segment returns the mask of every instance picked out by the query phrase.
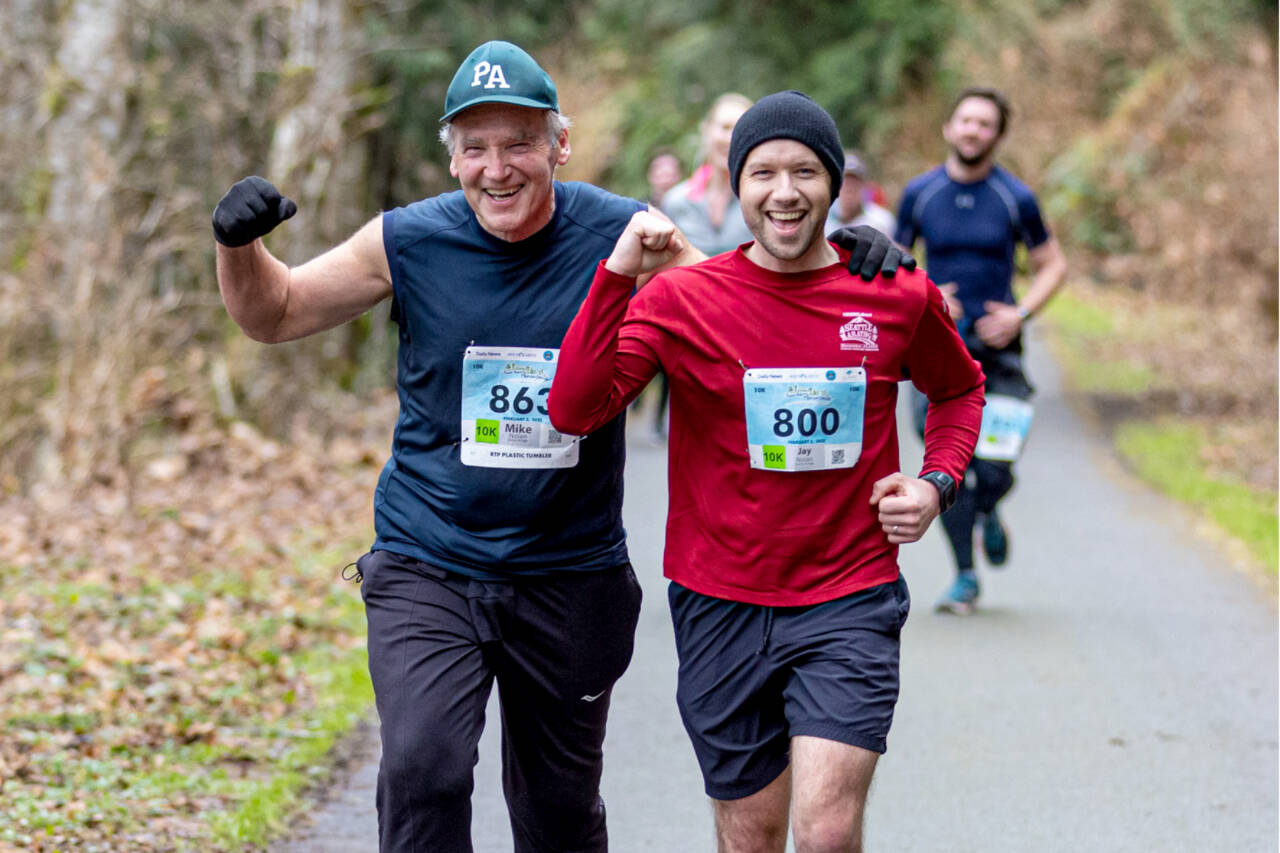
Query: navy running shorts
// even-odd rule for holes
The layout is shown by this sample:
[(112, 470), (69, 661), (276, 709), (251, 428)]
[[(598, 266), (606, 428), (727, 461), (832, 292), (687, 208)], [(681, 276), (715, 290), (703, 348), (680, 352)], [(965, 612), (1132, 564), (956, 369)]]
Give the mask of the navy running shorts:
[(708, 597), (671, 582), (668, 594), (679, 660), (677, 703), (704, 777), (706, 793), (714, 799), (738, 799), (758, 792), (788, 767), (790, 739), (798, 735), (821, 737), (883, 754), (899, 691), (900, 632), (911, 605), (905, 579), (896, 580), (820, 604), (798, 607), (769, 607)]

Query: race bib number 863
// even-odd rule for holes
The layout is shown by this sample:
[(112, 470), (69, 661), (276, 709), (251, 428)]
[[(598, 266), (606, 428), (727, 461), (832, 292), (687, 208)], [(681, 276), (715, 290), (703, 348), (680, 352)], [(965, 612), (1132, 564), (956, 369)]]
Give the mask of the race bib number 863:
[(470, 466), (512, 468), (565, 468), (577, 465), (579, 450), (575, 437), (561, 434), (551, 426), (545, 402), (558, 364), (559, 350), (510, 347), (469, 347), (464, 354), (461, 411), (461, 461)]

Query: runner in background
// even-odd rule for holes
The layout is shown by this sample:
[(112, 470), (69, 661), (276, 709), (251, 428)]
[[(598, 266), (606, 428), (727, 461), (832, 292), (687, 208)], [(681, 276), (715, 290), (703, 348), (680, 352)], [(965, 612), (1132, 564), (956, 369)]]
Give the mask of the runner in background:
[(683, 168), (677, 155), (672, 148), (658, 148), (651, 157), (646, 172), (646, 179), (649, 189), (647, 201), (649, 206), (660, 209), (667, 191), (680, 182), (683, 177)]
[[(729, 155), (732, 185), (755, 240), (735, 250), (655, 277), (632, 299), (637, 277), (669, 258), (672, 224), (647, 212), (635, 216), (593, 282), (589, 295), (567, 334), (548, 406), (555, 427), (579, 435), (606, 426), (660, 369), (673, 385), (665, 566), (679, 661), (677, 701), (714, 806), (720, 853), (783, 853), (791, 814), (798, 853), (861, 850), (863, 807), (878, 757), (884, 752), (898, 694), (900, 631), (909, 610), (909, 595), (897, 563), (899, 545), (916, 541), (951, 500), (977, 437), (982, 408), (982, 374), (958, 336), (939, 292), (919, 270), (902, 274), (890, 287), (854, 278), (825, 232), (828, 209), (841, 184), (843, 156), (835, 123), (822, 108), (798, 91), (764, 97), (737, 122)], [(899, 380), (909, 377), (934, 403), (921, 471), (917, 478), (900, 473), (895, 411)]]
[(871, 200), (868, 184), (868, 168), (858, 152), (847, 150), (844, 159), (844, 180), (838, 198), (831, 208), (825, 229), (830, 233), (842, 227), (849, 227), (866, 224), (889, 236), (894, 236), (896, 229), (896, 220), (890, 211)]
[[(649, 187), (648, 203), (651, 209), (660, 209), (669, 190), (683, 180), (683, 168), (674, 149), (664, 147), (657, 149), (650, 159), (645, 178)], [(667, 423), (667, 412), (669, 389), (665, 376), (659, 373), (651, 384), (654, 396), (652, 421), (652, 438), (659, 444), (665, 442)], [(641, 407), (639, 396), (632, 406), (633, 412)]]
[[(699, 250), (708, 256), (731, 250), (753, 238), (742, 218), (738, 201), (729, 184), (728, 149), (733, 128), (741, 114), (753, 104), (750, 99), (735, 93), (725, 93), (716, 99), (699, 125), (702, 160), (689, 177), (672, 188), (664, 197), (661, 209)], [(652, 423), (654, 437), (660, 441), (666, 441), (669, 386), (665, 374), (659, 373), (654, 380), (657, 395)]]
[[(981, 590), (975, 569), (973, 541), (975, 525), (981, 527), (984, 552), (991, 567), (1002, 567), (1009, 558), (1009, 536), (997, 506), (1014, 485), (1013, 462), (1018, 458), (1032, 419), (1032, 390), (1022, 364), (1022, 331), (1031, 318), (1046, 305), (1065, 280), (1066, 262), (1058, 241), (1048, 232), (1033, 191), (994, 161), (996, 151), (1007, 130), (1011, 111), (1005, 96), (991, 88), (968, 88), (957, 97), (942, 131), (949, 150), (945, 163), (907, 183), (899, 210), (896, 242), (910, 249), (918, 239), (925, 243), (929, 273), (946, 295), (949, 307), (971, 354), (980, 362), (987, 378), (987, 399), (981, 435), (954, 506), (942, 519), (955, 561), (956, 578), (935, 605), (939, 610), (963, 614), (973, 611)], [(1020, 301), (1012, 290), (1017, 244), (1026, 245), (1033, 280)], [(927, 400), (914, 396), (917, 428), (922, 431)]]
[(662, 210), (686, 236), (694, 246), (709, 257), (734, 249), (754, 238), (742, 217), (738, 200), (731, 188), (728, 161), (728, 153), (732, 132), (739, 118), (752, 104), (751, 100), (740, 94), (726, 92), (715, 100), (700, 125), (702, 160), (688, 179), (674, 186), (664, 198)]

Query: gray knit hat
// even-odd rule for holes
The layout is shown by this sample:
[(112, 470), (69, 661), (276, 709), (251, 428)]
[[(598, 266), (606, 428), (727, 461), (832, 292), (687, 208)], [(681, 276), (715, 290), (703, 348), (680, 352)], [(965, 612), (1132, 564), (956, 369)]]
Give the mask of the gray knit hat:
[(790, 90), (772, 94), (760, 99), (740, 117), (733, 130), (728, 158), (732, 189), (737, 195), (740, 176), (747, 154), (761, 143), (776, 139), (791, 139), (802, 143), (814, 151), (831, 176), (831, 198), (837, 198), (843, 179), (844, 154), (838, 130), (832, 117), (806, 94)]

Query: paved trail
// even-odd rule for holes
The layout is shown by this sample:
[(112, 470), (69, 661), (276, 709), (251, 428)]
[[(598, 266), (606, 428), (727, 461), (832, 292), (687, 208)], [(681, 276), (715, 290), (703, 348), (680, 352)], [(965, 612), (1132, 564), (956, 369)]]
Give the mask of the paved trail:
[[(950, 559), (938, 524), (922, 542), (903, 549), (901, 562), (915, 601), (904, 635), (903, 688), (888, 753), (880, 763), (867, 813), (867, 850), (933, 853), (1039, 853), (1043, 851), (1206, 851), (1274, 853), (1277, 848), (1277, 617), (1273, 593), (1231, 567), (1221, 551), (1199, 533), (1196, 516), (1145, 489), (1119, 470), (1094, 431), (1071, 412), (1061, 397), (1056, 369), (1034, 345), (1030, 369), (1040, 389), (1036, 426), (1005, 516), (1011, 530), (1011, 565), (1000, 573), (981, 567), (982, 608), (968, 619), (935, 615), (930, 606), (949, 579)], [(632, 556), (646, 593), (634, 662), (614, 692), (604, 783), (613, 853), (703, 853), (714, 850), (711, 819), (694, 761), (674, 707), (674, 653), (660, 565), (665, 496), (665, 450), (633, 441), (628, 463), (626, 513)], [(291, 841), (272, 848), (283, 853), (363, 853), (376, 850), (375, 747), (344, 789)], [(500, 793), (496, 729), (491, 725), (480, 747), (474, 827), (476, 853), (503, 853), (512, 847)], [(917, 470), (919, 446), (904, 433), (904, 470)]]

